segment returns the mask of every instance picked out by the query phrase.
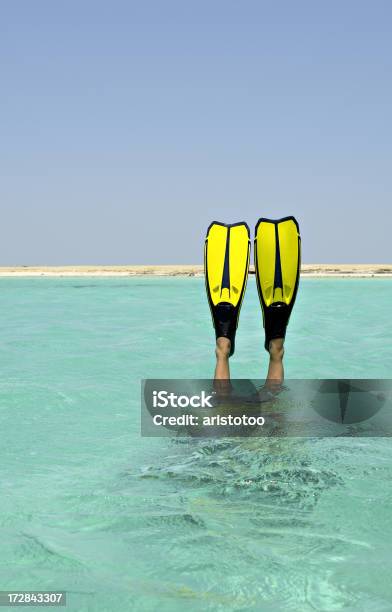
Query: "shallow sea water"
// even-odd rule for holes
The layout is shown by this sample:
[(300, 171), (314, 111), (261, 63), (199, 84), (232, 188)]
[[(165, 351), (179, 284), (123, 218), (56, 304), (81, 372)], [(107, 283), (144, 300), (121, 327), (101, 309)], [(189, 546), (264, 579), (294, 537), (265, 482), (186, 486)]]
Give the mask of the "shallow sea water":
[[(392, 605), (391, 561), (392, 521), (392, 442), (389, 438), (259, 439), (204, 440), (165, 438), (140, 438), (140, 378), (208, 378), (214, 369), (213, 334), (202, 278), (145, 278), (1, 279), (0, 388), (1, 447), (0, 452), (0, 589), (66, 590), (69, 610), (111, 611), (250, 610), (342, 610), (391, 611)], [(390, 308), (392, 300), (391, 279), (303, 279), (286, 341), (286, 376), (294, 378), (389, 378), (392, 371)], [(249, 279), (231, 369), (235, 378), (263, 378), (267, 366), (257, 294), (253, 276)]]

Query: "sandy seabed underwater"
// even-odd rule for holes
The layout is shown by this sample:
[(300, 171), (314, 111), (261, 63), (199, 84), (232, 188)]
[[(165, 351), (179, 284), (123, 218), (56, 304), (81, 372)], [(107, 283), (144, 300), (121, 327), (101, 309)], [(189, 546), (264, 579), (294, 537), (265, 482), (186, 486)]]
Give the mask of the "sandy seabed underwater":
[[(392, 610), (391, 553), (392, 529), (392, 443), (389, 438), (233, 439), (141, 438), (140, 433), (140, 378), (209, 378), (214, 366), (214, 337), (202, 278), (135, 278), (76, 278), (0, 279), (1, 330), (0, 343), (2, 374), (0, 383), (1, 473), (0, 522), (0, 590), (66, 590), (68, 610), (149, 611), (212, 610), (388, 611)], [(392, 370), (390, 310), (392, 287), (391, 279), (304, 279), (301, 283), (286, 342), (286, 376), (293, 378), (389, 378)], [(267, 365), (257, 293), (252, 276), (245, 296), (231, 369), (235, 378), (263, 378)]]

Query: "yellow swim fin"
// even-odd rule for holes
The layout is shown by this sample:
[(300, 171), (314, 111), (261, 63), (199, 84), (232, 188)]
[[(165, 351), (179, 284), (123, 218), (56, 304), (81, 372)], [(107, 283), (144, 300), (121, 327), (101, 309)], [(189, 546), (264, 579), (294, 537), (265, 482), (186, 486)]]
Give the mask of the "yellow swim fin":
[(286, 330), (297, 293), (300, 273), (301, 249), (301, 242), (299, 226), (293, 215), (276, 220), (260, 218), (255, 227), (254, 253), (256, 278), (260, 302), (262, 307), (265, 333), (265, 347), (268, 352), (271, 339), (285, 338)]
[(234, 354), (235, 344), (235, 336), (243, 297), (245, 292), (249, 268), (250, 246), (250, 233), (247, 224), (243, 222), (232, 224), (226, 224), (218, 222), (214, 222), (208, 227), (205, 243), (204, 261), (206, 289), (216, 335), (216, 338), (225, 337), (231, 341), (230, 355)]

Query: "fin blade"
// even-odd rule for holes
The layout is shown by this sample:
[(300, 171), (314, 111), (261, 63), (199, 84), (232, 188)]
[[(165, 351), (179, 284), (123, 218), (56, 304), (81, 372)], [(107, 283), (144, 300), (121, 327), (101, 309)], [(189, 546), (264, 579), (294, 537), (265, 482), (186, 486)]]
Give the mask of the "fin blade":
[(237, 307), (247, 280), (249, 261), (250, 240), (248, 227), (244, 224), (236, 224), (231, 226), (215, 223), (210, 226), (206, 240), (205, 270), (206, 278), (214, 307), (223, 301)]

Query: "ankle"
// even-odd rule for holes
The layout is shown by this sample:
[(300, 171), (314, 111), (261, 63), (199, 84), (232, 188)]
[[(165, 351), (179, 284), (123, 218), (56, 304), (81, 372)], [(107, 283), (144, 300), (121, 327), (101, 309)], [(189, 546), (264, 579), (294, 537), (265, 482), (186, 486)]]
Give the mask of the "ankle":
[(284, 356), (284, 352), (283, 339), (275, 339), (270, 341), (269, 348), (270, 361), (275, 362), (280, 362), (282, 361)]
[(230, 355), (231, 343), (229, 339), (225, 338), (222, 337), (217, 339), (216, 347), (215, 352), (217, 360), (218, 361), (226, 361), (228, 360)]

